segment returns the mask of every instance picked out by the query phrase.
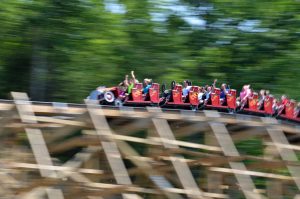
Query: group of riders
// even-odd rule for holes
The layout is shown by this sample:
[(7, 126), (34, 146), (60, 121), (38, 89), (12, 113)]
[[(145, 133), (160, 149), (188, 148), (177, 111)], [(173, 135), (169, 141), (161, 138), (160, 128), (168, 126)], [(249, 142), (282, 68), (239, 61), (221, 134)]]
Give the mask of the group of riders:
[[(290, 102), (286, 95), (282, 95), (280, 100), (278, 100), (272, 96), (268, 90), (261, 89), (259, 93), (258, 102), (258, 109), (263, 110), (264, 106), (264, 102), (267, 97), (272, 97), (274, 98), (272, 106), (273, 112), (276, 114), (280, 113), (288, 102)], [(124, 98), (130, 97), (131, 92), (135, 85), (139, 82), (135, 76), (134, 71), (131, 71), (131, 78), (127, 74), (124, 79), (118, 86), (119, 90), (121, 91), (120, 95)], [(217, 79), (215, 79), (211, 85), (207, 85), (199, 87), (198, 96), (199, 104), (204, 106), (211, 102), (211, 94), (215, 91), (216, 87)], [(255, 93), (250, 85), (244, 85), (241, 90), (240, 94), (236, 99), (236, 103), (239, 110), (243, 110), (243, 109), (248, 107), (249, 98), (253, 97)], [(226, 104), (226, 95), (230, 92), (230, 87), (226, 83), (222, 83), (220, 89), (220, 104), (222, 105)], [(171, 97), (171, 93), (175, 86), (181, 84), (172, 81), (170, 90), (166, 90), (164, 85), (161, 97), (162, 101), (167, 102)], [(192, 86), (192, 82), (189, 80), (184, 80), (182, 86), (182, 94), (183, 102), (187, 97), (189, 92)], [(147, 96), (152, 85), (152, 79), (146, 78), (143, 81), (143, 87), (142, 92), (144, 96)], [(300, 101), (295, 108), (295, 115), (300, 115)], [(111, 88), (98, 87), (98, 91), (108, 90)], [(90, 97), (92, 99), (96, 97), (91, 94)]]

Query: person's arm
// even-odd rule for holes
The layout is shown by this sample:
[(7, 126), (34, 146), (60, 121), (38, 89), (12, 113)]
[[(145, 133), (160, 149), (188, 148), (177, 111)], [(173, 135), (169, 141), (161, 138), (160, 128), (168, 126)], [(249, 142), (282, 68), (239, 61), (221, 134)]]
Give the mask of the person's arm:
[(216, 87), (216, 85), (217, 79), (214, 79), (214, 81), (212, 85), (212, 89), (213, 91)]
[(249, 87), (248, 88), (247, 87), (245, 91), (244, 89), (245, 94), (244, 92), (244, 98), (243, 96), (242, 101), (246, 100), (250, 95), (251, 93), (251, 91)]
[(127, 87), (129, 84), (128, 79), (128, 75), (125, 76), (124, 85)]
[(126, 75), (124, 80), (118, 84), (120, 85), (118, 86), (122, 86), (123, 85), (127, 87), (128, 85), (128, 75)]
[(245, 101), (248, 97), (249, 96), (247, 91), (245, 95), (242, 100), (243, 101)]
[(131, 75), (133, 80), (134, 80), (134, 83), (136, 83), (136, 79), (134, 73), (134, 71), (131, 71)]

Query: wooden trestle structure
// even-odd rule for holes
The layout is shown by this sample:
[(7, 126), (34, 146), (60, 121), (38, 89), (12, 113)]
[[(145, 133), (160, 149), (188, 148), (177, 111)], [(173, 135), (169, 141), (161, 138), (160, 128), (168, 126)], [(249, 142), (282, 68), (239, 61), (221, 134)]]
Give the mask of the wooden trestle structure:
[(31, 102), (26, 94), (13, 92), (13, 100), (0, 101), (0, 199), (5, 198), (35, 199), (39, 198), (60, 199), (75, 199), (79, 198), (100, 199), (136, 199), (147, 198), (151, 199), (218, 198), (270, 198), (278, 199), (289, 198), (300, 199), (300, 166), (299, 157), (300, 129), (299, 124), (280, 121), (273, 118), (264, 118), (246, 115), (220, 113), (215, 111), (205, 111), (163, 110), (154, 107), (142, 108), (123, 107), (119, 108), (98, 106), (94, 103), (74, 104)]

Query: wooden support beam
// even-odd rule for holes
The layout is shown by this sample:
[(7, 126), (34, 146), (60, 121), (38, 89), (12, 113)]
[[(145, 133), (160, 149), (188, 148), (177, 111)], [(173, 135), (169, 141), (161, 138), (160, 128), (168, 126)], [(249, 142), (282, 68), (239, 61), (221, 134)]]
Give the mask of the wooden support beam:
[[(122, 160), (121, 155), (117, 146), (114, 142), (107, 140), (109, 141), (104, 141), (106, 137), (104, 136), (108, 135), (112, 135), (113, 134), (107, 122), (106, 118), (102, 115), (99, 116), (95, 115), (95, 107), (91, 104), (87, 103), (88, 109), (90, 115), (96, 130), (96, 134), (97, 134), (105, 153), (116, 180), (118, 184), (125, 185), (131, 185), (132, 183), (130, 178), (127, 172), (125, 165)], [(140, 195), (135, 194), (131, 194), (123, 193), (122, 195), (124, 199), (141, 199)]]
[[(44, 165), (53, 166), (53, 164), (47, 148), (41, 131), (39, 129), (25, 128), (26, 133), (32, 149), (33, 153), (38, 165)], [(37, 121), (28, 98), (27, 94), (23, 93), (12, 92), (11, 94), (15, 101), (15, 103), (21, 119), (23, 123), (37, 123)], [(47, 194), (50, 199), (52, 199), (54, 194), (57, 199), (64, 199), (63, 194), (61, 190), (59, 190), (50, 188), (48, 189), (47, 190)], [(40, 173), (42, 177), (47, 177), (56, 176), (56, 172), (50, 172), (47, 170), (40, 168)]]
[[(298, 199), (291, 187), (299, 184), (300, 163), (294, 152), (300, 149), (298, 143), (299, 125), (282, 121), (278, 123), (272, 119), (241, 115), (217, 113), (213, 111), (188, 111), (170, 110), (152, 111), (156, 109), (126, 107), (122, 109), (95, 105), (76, 105), (70, 104), (61, 106), (50, 103), (29, 102), (26, 95), (15, 93), (19, 98), (14, 101), (0, 102), (0, 124), (5, 133), (0, 135), (7, 141), (6, 135), (12, 137), (0, 155), (0, 182), (3, 186), (0, 190), (0, 196), (6, 197), (16, 194), (15, 198), (84, 198), (97, 199), (109, 198), (119, 195), (129, 199), (142, 197), (178, 199), (187, 198), (227, 198), (231, 197), (230, 193), (242, 190), (246, 198), (263, 198), (265, 194), (270, 198), (281, 198), (285, 195)], [(263, 157), (239, 154), (233, 142), (235, 140), (246, 140), (254, 136), (258, 139), (264, 139), (262, 147), (271, 151), (274, 156)], [(48, 152), (53, 153), (61, 153), (78, 148), (82, 150), (64, 164), (52, 159)], [(23, 138), (18, 140), (25, 130), (34, 156), (19, 156), (19, 151), (27, 147)], [(257, 189), (250, 177), (263, 178), (268, 182), (266, 189)], [(281, 175), (276, 171), (288, 168), (291, 176)], [(143, 137), (135, 136), (136, 133), (143, 130), (147, 133)], [(200, 141), (195, 133), (203, 133), (199, 137)], [(223, 194), (224, 188), (229, 195)], [(41, 177), (36, 175), (40, 171)], [(64, 187), (61, 191), (57, 187)], [(287, 140), (293, 140), (292, 144)]]
[[(224, 153), (224, 155), (229, 156), (239, 156), (239, 154), (234, 144), (232, 139), (229, 134), (224, 124), (223, 123), (213, 122), (209, 122), (210, 125)], [(243, 192), (246, 198), (249, 199), (266, 198), (262, 195), (254, 192), (255, 188), (254, 184), (250, 176), (246, 175), (241, 175), (238, 173), (234, 173), (237, 180), (240, 185)], [(235, 170), (241, 170), (245, 173), (247, 174), (247, 170), (244, 164), (245, 163), (237, 162), (229, 162), (230, 167)], [(220, 117), (219, 113), (217, 112), (213, 112), (215, 113), (210, 113), (206, 115), (209, 117), (216, 118)]]
[[(292, 148), (293, 147), (286, 147), (290, 144), (289, 143), (286, 137), (280, 128), (272, 127), (268, 127), (267, 129), (270, 137), (275, 145), (276, 149), (277, 147), (278, 152), (283, 160), (288, 161), (298, 162), (299, 161), (295, 153)], [(292, 177), (293, 177), (298, 188), (299, 191), (300, 189), (300, 167), (298, 166), (293, 166), (289, 165), (287, 167)], [(270, 121), (271, 122), (275, 125), (278, 121), (274, 119)], [(266, 122), (268, 122), (268, 121), (263, 120)], [(282, 147), (285, 146), (284, 148)]]
[[(183, 186), (186, 191), (189, 198), (207, 198), (203, 196), (203, 191), (198, 187), (186, 162), (179, 160), (185, 158), (181, 157), (176, 157), (174, 156), (170, 158), (173, 166)], [(179, 148), (179, 146), (175, 144), (176, 140), (166, 120), (160, 119), (152, 119), (158, 134), (164, 142), (163, 141), (163, 143), (165, 148), (175, 148), (175, 149)], [(158, 113), (162, 112), (161, 111), (161, 110), (157, 108), (148, 108), (148, 112)], [(167, 140), (170, 142), (165, 142)]]

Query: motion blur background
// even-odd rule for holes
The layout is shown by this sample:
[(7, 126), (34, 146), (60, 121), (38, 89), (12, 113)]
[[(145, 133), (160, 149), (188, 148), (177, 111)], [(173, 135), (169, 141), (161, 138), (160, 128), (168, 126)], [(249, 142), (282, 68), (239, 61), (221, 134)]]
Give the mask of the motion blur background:
[(250, 83), (255, 90), (263, 88), (268, 89), (277, 97), (282, 94), (286, 94), (295, 99), (300, 101), (300, 1), (296, 0), (159, 0), (1, 0), (0, 8), (0, 98), (8, 98), (9, 91), (17, 91), (28, 92), (32, 100), (79, 102), (88, 95), (91, 90), (100, 85), (114, 86), (133, 70), (139, 80), (148, 77), (159, 83), (189, 79), (196, 85), (210, 84), (214, 78), (219, 79), (218, 83), (226, 82), (239, 91), (243, 84)]

